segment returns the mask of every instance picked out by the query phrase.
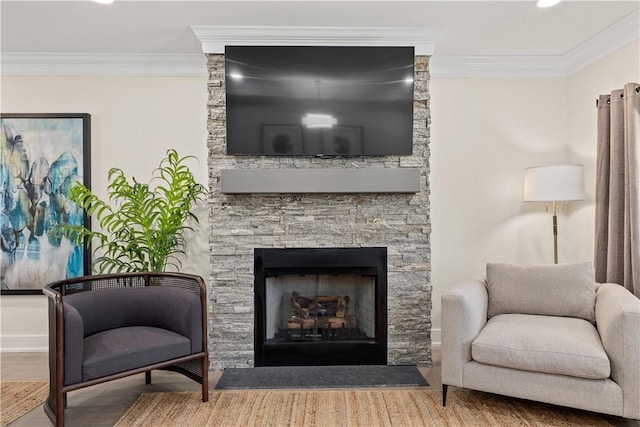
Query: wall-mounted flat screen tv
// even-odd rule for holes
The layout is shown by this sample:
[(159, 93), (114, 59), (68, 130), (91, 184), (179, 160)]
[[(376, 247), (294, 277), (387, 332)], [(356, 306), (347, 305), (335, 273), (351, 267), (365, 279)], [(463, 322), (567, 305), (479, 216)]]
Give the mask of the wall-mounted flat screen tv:
[(225, 52), (227, 135), (227, 153), (231, 155), (334, 156), (357, 156), (410, 155), (412, 151), (414, 47), (405, 47), (227, 46)]

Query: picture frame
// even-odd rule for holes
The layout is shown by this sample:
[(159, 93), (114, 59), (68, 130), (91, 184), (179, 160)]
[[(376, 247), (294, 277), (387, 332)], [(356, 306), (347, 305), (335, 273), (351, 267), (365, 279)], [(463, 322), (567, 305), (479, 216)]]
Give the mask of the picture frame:
[(331, 155), (336, 156), (345, 155), (349, 156), (354, 155), (359, 155), (363, 154), (362, 147), (362, 128), (357, 126), (335, 126), (328, 129), (323, 129), (322, 141), (323, 151), (323, 155)]
[(90, 189), (91, 141), (91, 116), (86, 113), (31, 113), (27, 114), (1, 113), (0, 121), (0, 294), (5, 295), (18, 295), (41, 294), (43, 286), (54, 281), (91, 274), (91, 255), (85, 245), (77, 245), (61, 233), (59, 224), (83, 225), (90, 229), (90, 219), (83, 210), (67, 199), (71, 182), (78, 180)]
[(263, 125), (263, 155), (299, 155), (303, 154), (303, 146), (302, 125)]

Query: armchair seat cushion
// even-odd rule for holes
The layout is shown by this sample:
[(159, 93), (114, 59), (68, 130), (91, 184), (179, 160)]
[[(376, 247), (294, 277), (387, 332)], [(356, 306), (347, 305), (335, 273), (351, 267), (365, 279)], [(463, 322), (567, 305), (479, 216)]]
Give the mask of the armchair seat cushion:
[(191, 343), (189, 339), (177, 333), (161, 328), (141, 326), (135, 326), (112, 329), (94, 334), (84, 339), (84, 359), (82, 365), (82, 371), (83, 381), (99, 378), (104, 376), (142, 367), (184, 356), (191, 354)]
[(481, 363), (515, 369), (556, 374), (589, 379), (607, 379), (610, 375), (610, 363), (595, 326), (586, 320), (566, 317), (520, 314), (502, 314), (491, 318), (472, 344), (472, 359)]

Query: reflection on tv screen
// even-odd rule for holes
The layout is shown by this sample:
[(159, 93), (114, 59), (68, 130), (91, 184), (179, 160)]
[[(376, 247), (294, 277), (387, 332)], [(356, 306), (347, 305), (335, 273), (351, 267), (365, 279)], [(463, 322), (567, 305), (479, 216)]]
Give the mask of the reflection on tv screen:
[(308, 156), (411, 155), (412, 148), (414, 47), (334, 47), (226, 46), (225, 58), (227, 101), (227, 153), (242, 155)]

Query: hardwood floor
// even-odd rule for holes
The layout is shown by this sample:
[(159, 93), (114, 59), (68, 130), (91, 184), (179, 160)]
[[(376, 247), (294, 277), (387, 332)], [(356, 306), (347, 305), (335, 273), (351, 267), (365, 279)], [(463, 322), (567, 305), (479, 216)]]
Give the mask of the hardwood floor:
[[(142, 374), (75, 391), (68, 394), (68, 407), (66, 411), (67, 426), (90, 427), (112, 426), (141, 393), (176, 391), (200, 391), (199, 385), (179, 374), (161, 371), (153, 371), (153, 384), (145, 386)], [(4, 381), (48, 380), (48, 353), (0, 353), (0, 377)], [(49, 427), (52, 426), (41, 405), (12, 423), (8, 427)], [(418, 368), (428, 382), (430, 389), (441, 390), (440, 369), (440, 346), (433, 346), (433, 368)], [(604, 417), (615, 426), (640, 427), (640, 422), (613, 417)], [(214, 389), (222, 373), (221, 371), (212, 371), (209, 376), (210, 391)]]

